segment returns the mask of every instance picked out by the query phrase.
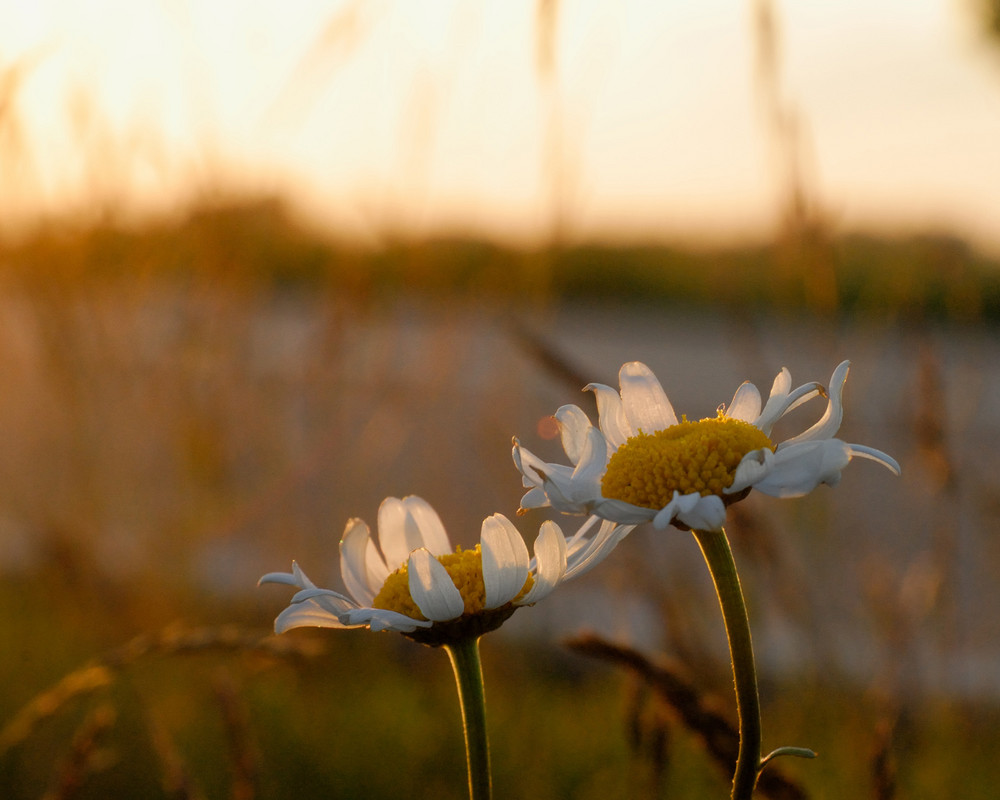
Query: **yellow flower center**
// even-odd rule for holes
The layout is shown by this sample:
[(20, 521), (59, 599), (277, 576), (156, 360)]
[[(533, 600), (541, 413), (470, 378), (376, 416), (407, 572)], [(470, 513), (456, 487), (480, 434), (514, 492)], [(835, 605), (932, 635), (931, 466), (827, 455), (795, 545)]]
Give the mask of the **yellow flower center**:
[[(456, 548), (456, 552), (437, 557), (458, 589), (464, 601), (464, 617), (484, 612), (486, 598), (483, 579), (481, 545), (471, 550)], [(388, 577), (371, 605), (375, 608), (395, 611), (415, 619), (426, 620), (410, 594), (408, 578), (408, 565), (405, 563)], [(533, 584), (533, 578), (530, 572), (525, 583), (515, 600), (527, 593)]]
[(749, 423), (725, 416), (720, 412), (719, 417), (690, 422), (684, 419), (678, 424), (651, 434), (641, 433), (630, 438), (612, 455), (602, 482), (602, 494), (605, 498), (621, 500), (643, 508), (661, 509), (671, 501), (675, 490), (682, 494), (722, 495), (722, 490), (732, 485), (737, 467), (747, 453), (763, 448), (774, 450), (772, 442), (760, 429)]

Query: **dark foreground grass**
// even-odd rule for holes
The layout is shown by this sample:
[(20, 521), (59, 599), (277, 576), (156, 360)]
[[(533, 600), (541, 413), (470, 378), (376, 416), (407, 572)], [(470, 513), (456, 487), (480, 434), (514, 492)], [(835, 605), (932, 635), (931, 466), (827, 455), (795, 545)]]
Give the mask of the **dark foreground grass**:
[[(0, 773), (4, 798), (260, 797), (461, 798), (465, 792), (464, 752), (453, 679), (444, 654), (388, 633), (301, 631), (273, 638), (255, 609), (230, 608), (233, 625), (176, 626), (131, 638), (123, 628), (121, 646), (101, 649), (118, 627), (113, 617), (95, 617), (90, 626), (79, 624), (71, 595), (50, 592), (39, 583), (2, 586), (0, 686)], [(706, 756), (698, 739), (632, 677), (551, 643), (529, 643), (494, 634), (483, 647), (497, 798), (725, 797), (729, 778)], [(809, 745), (821, 754), (815, 761), (785, 760), (780, 767), (813, 798), (876, 797), (993, 798), (1000, 770), (993, 755), (1000, 750), (1000, 708), (931, 697), (893, 705), (870, 691), (821, 677), (764, 686), (765, 749), (782, 744)], [(729, 714), (726, 680), (704, 675), (704, 702)]]

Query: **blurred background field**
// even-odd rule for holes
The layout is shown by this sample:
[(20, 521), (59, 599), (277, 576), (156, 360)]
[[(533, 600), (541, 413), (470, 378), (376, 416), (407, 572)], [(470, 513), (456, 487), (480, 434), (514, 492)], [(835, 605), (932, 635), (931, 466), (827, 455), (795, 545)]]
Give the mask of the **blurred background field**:
[[(240, 163), (184, 175), (180, 194), (132, 197), (146, 166), (162, 179), (170, 158), (150, 155), (153, 130), (118, 122), (94, 83), (63, 99), (77, 127), (31, 116), (28, 88), (50, 51), (0, 52), (5, 216), (0, 262), (0, 793), (4, 798), (191, 797), (462, 797), (465, 785), (461, 730), (452, 676), (442, 654), (390, 635), (299, 631), (273, 638), (269, 627), (290, 593), (255, 581), (296, 559), (321, 586), (340, 587), (336, 543), (349, 516), (373, 521), (382, 497), (419, 494), (435, 506), (456, 543), (473, 544), (483, 518), (498, 511), (513, 517), (522, 489), (509, 455), (512, 435), (552, 461), (561, 453), (549, 416), (563, 402), (593, 403), (580, 389), (591, 380), (614, 384), (621, 362), (642, 359), (656, 371), (679, 413), (709, 416), (747, 378), (765, 389), (783, 365), (798, 383), (826, 379), (842, 358), (853, 360), (842, 438), (884, 449), (904, 465), (899, 480), (863, 460), (847, 469), (841, 486), (788, 502), (752, 495), (729, 515), (760, 661), (765, 746), (812, 746), (820, 759), (779, 765), (801, 798), (992, 798), (1000, 775), (1000, 597), (996, 590), (1000, 501), (1000, 262), (996, 243), (921, 216), (908, 228), (840, 224), (801, 153), (809, 139), (787, 116), (783, 51), (774, 44), (783, 9), (767, 1), (741, 7), (736, 27), (757, 50), (757, 83), (770, 143), (771, 224), (755, 236), (734, 235), (720, 215), (718, 236), (670, 239), (676, 214), (663, 202), (664, 236), (582, 225), (588, 192), (574, 169), (574, 128), (558, 113), (564, 30), (580, 21), (562, 3), (524, 3), (524, 62), (551, 102), (537, 135), (555, 161), (541, 161), (542, 222), (530, 236), (483, 200), (471, 218), (499, 217), (497, 227), (429, 222), (431, 157), (417, 125), (389, 126), (405, 154), (402, 184), (374, 209), (360, 201), (365, 234), (280, 186), (266, 169), (234, 181)], [(683, 715), (634, 672), (566, 644), (585, 630), (640, 654), (688, 682), (704, 705), (732, 719), (731, 681), (717, 606), (696, 546), (687, 533), (638, 529), (601, 568), (512, 619), (483, 645), (497, 797), (724, 797), (730, 780)], [(396, 4), (344, 4), (322, 14), (319, 43), (287, 55), (299, 92), (269, 96), (300, 110), (408, 18)], [(81, 167), (60, 202), (43, 156), (50, 128), (72, 143)], [(986, 3), (961, 9), (988, 49), (996, 8)], [(529, 542), (546, 515), (534, 511), (517, 522)], [(793, 432), (821, 412), (808, 405), (787, 422)], [(503, 173), (505, 161), (487, 150), (481, 174)], [(926, 152), (949, 167), (954, 141)], [(579, 50), (571, 63), (587, 66), (606, 50)], [(981, 172), (1000, 180), (1000, 165), (985, 154)], [(694, 42), (715, 30), (706, 22), (687, 30)], [(431, 21), (461, 14), (432, 3)], [(214, 69), (188, 53), (194, 76)], [(73, 51), (58, 36), (45, 47)]]

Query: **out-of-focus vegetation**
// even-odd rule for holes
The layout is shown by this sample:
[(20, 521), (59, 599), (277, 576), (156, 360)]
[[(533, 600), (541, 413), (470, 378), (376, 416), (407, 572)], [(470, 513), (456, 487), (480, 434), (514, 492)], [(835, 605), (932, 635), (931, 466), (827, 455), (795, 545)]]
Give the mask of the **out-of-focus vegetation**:
[[(3, 582), (3, 606), (21, 613), (0, 615), (0, 633), (8, 644), (0, 661), (4, 689), (0, 693), (0, 783), (8, 800), (32, 800), (40, 797), (107, 798), (294, 797), (434, 798), (463, 796), (464, 753), (453, 680), (444, 654), (389, 634), (298, 631), (275, 640), (259, 627), (262, 607), (218, 603), (209, 615), (229, 619), (226, 627), (154, 630), (130, 642), (112, 607), (80, 609), (71, 593), (51, 591), (51, 584)], [(514, 798), (724, 797), (729, 779), (706, 755), (702, 745), (642, 683), (558, 648), (557, 642), (540, 645), (499, 636), (485, 640), (484, 651), (496, 796)], [(995, 785), (992, 755), (1000, 745), (1000, 711), (989, 705), (933, 700), (900, 716), (877, 694), (836, 682), (797, 679), (763, 686), (766, 746), (779, 730), (783, 741), (807, 742), (821, 754), (817, 761), (783, 761), (779, 767), (810, 797), (956, 797), (991, 800)], [(723, 664), (696, 679), (708, 704), (727, 716), (729, 677)], [(105, 640), (118, 635), (123, 644), (107, 649)]]
[[(315, 580), (337, 586), (336, 540), (348, 515), (373, 519), (381, 497), (416, 492), (432, 502), (457, 540), (467, 543), (486, 514), (515, 511), (521, 487), (509, 460), (510, 435), (534, 436), (535, 423), (588, 381), (545, 370), (517, 349), (520, 340), (565, 304), (657, 318), (724, 319), (746, 339), (749, 320), (823, 320), (823, 337), (851, 323), (936, 322), (987, 333), (1000, 317), (1000, 265), (947, 238), (797, 237), (773, 246), (693, 251), (669, 247), (584, 245), (529, 252), (466, 239), (414, 244), (388, 239), (368, 249), (331, 241), (297, 222), (278, 202), (212, 204), (170, 223), (47, 228), (0, 249), (0, 440), (0, 792), (5, 798), (208, 797), (462, 797), (464, 782), (463, 744), (452, 678), (444, 655), (387, 634), (297, 631), (274, 640), (268, 629), (289, 593), (252, 585), (261, 573), (298, 559)], [(821, 496), (795, 503), (796, 555), (785, 554), (770, 521), (741, 510), (732, 529), (757, 620), (786, 612), (799, 640), (825, 638), (802, 583), (822, 582), (804, 564), (835, 571), (837, 584), (865, 571), (872, 597), (822, 597), (886, 648), (886, 677), (849, 675), (834, 666), (763, 672), (765, 746), (795, 744), (818, 749), (820, 760), (780, 764), (808, 797), (993, 797), (1000, 733), (997, 700), (910, 687), (891, 678), (922, 644), (922, 624), (946, 631), (954, 540), (944, 522), (932, 532), (929, 562), (860, 561), (830, 520)], [(725, 797), (730, 780), (677, 715), (631, 676), (561, 648), (562, 629), (541, 639), (525, 622), (542, 608), (524, 610), (483, 644), (497, 797)], [(638, 533), (601, 570), (618, 588), (640, 586), (669, 629), (667, 655), (684, 663), (705, 703), (732, 716), (729, 667), (706, 642), (716, 637), (714, 598), (698, 599), (693, 577), (662, 581)], [(953, 421), (940, 415), (940, 377), (928, 355), (917, 400), (884, 410), (900, 429), (910, 424), (899, 409), (930, 412), (909, 435), (948, 476), (935, 483), (922, 476), (916, 448), (900, 453), (911, 492), (936, 495), (945, 521), (967, 476), (952, 450)], [(892, 550), (896, 536), (923, 542), (928, 531), (882, 529), (868, 538)], [(602, 604), (597, 592), (578, 609), (586, 619)], [(995, 486), (978, 483), (977, 504), (988, 504)], [(518, 523), (529, 540), (540, 521), (531, 515)], [(882, 431), (857, 440), (885, 447)]]
[(110, 224), (39, 234), (0, 249), (0, 278), (58, 282), (68, 291), (74, 282), (101, 282), (109, 279), (185, 281), (194, 277), (271, 287), (320, 286), (358, 293), (360, 297), (396, 296), (398, 292), (504, 297), (528, 303), (538, 299), (589, 299), (667, 307), (701, 308), (788, 315), (820, 313), (845, 317), (994, 323), (1000, 319), (1000, 260), (983, 255), (954, 237), (933, 234), (896, 239), (863, 234), (823, 235), (759, 246), (686, 248), (661, 245), (585, 243), (543, 250), (518, 250), (484, 240), (458, 237), (426, 241), (404, 241), (387, 237), (376, 246), (363, 247), (340, 242), (300, 223), (276, 200), (205, 205), (184, 218), (137, 228)]

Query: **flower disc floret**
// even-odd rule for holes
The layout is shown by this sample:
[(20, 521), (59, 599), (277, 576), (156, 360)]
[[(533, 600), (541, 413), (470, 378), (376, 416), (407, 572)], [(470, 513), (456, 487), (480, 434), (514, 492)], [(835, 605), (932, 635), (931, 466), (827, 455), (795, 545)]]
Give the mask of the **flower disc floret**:
[[(469, 616), (483, 613), (486, 609), (486, 591), (483, 576), (481, 544), (470, 550), (464, 550), (459, 546), (454, 553), (437, 557), (458, 590), (464, 602), (463, 616)], [(427, 620), (410, 593), (408, 564), (404, 564), (389, 576), (372, 602), (372, 607), (397, 612), (418, 620)], [(533, 576), (529, 573), (521, 590), (510, 602), (515, 603), (530, 590), (534, 582)]]
[(671, 501), (675, 493), (723, 496), (723, 491), (733, 484), (737, 467), (748, 453), (762, 449), (775, 450), (768, 436), (751, 423), (721, 415), (693, 422), (687, 420), (650, 434), (641, 432), (629, 438), (610, 458), (601, 482), (601, 491), (604, 498), (616, 499), (645, 508), (660, 510)]

